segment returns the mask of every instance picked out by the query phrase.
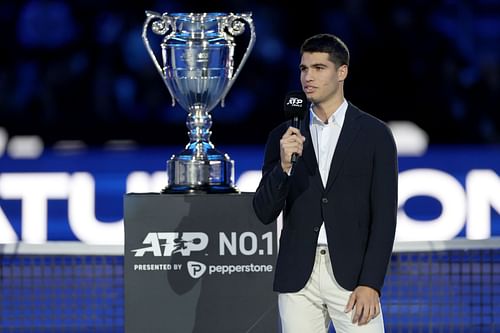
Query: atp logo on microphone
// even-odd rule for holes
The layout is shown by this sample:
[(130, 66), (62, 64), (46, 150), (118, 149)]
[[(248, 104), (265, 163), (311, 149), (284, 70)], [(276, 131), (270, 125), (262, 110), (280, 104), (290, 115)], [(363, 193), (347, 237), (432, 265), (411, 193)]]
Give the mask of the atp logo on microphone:
[(286, 106), (297, 107), (302, 107), (304, 100), (300, 98), (294, 97), (290, 97), (287, 102), (286, 105)]

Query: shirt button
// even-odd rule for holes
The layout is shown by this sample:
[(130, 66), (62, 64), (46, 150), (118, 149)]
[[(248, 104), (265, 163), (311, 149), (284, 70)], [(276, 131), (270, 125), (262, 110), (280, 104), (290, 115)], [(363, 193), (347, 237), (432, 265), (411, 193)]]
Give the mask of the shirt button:
[(325, 255), (326, 254), (326, 250), (325, 249), (321, 249), (320, 252), (320, 254)]
[(314, 227), (313, 231), (314, 230), (316, 232), (317, 232), (321, 229), (318, 227)]
[(323, 199), (322, 197), (322, 203), (324, 203), (324, 204), (328, 203), (328, 199), (324, 197)]

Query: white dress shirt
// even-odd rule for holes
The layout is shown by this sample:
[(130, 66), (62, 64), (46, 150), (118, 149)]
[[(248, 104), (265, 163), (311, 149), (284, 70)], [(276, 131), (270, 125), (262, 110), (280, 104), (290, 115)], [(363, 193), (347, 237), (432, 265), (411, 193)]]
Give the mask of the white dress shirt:
[[(339, 107), (329, 118), (326, 123), (320, 120), (317, 115), (313, 112), (313, 104), (310, 108), (310, 131), (312, 140), (323, 185), (325, 188), (327, 183), (332, 160), (344, 121), (348, 105), (347, 101), (345, 99)], [(318, 238), (318, 244), (327, 245), (327, 240), (325, 226), (323, 221)]]

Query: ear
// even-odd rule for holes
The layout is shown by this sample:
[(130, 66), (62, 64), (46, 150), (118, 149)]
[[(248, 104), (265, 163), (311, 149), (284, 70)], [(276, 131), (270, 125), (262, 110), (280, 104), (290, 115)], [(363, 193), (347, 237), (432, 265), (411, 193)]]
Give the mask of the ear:
[(337, 71), (338, 73), (339, 82), (340, 81), (344, 81), (346, 78), (348, 74), (348, 66), (344, 64), (339, 67)]

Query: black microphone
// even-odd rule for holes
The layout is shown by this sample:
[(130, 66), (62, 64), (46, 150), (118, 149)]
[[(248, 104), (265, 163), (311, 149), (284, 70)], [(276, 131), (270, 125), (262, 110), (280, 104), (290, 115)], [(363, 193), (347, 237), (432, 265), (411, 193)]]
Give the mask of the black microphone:
[[(286, 119), (291, 119), (291, 126), (299, 129), (300, 123), (307, 111), (307, 99), (306, 94), (302, 91), (292, 91), (287, 94), (284, 103), (284, 111)], [(291, 159), (291, 163), (295, 164), (298, 158), (298, 154), (293, 152)]]

